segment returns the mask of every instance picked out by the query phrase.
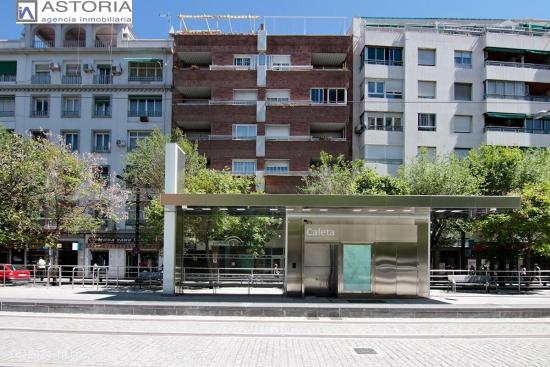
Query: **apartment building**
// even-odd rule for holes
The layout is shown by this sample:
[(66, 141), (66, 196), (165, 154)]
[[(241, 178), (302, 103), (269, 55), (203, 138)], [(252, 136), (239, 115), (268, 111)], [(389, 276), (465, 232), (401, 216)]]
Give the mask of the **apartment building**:
[(524, 20), (400, 19), (355, 18), (351, 31), (354, 41), (354, 94), (358, 97), (354, 107), (354, 133), (353, 158), (364, 160), (380, 172), (394, 174), (399, 166), (413, 159), (423, 147), (432, 154), (465, 156), (471, 149), (486, 145), (499, 145), (529, 147), (550, 147), (550, 118), (536, 119), (537, 112), (550, 108), (550, 29), (547, 22)]
[(201, 32), (182, 31), (175, 34), (173, 126), (181, 129), (189, 139), (198, 141), (199, 150), (208, 157), (209, 166), (214, 169), (228, 169), (235, 174), (256, 176), (267, 193), (295, 193), (311, 164), (317, 162), (322, 151), (351, 158), (352, 49), (351, 36), (277, 35), (268, 34), (262, 27), (258, 32), (243, 34), (205, 31)]
[[(82, 153), (95, 152), (104, 159), (103, 171), (105, 175), (119, 174), (123, 169), (125, 155), (153, 130), (157, 128), (167, 132), (171, 130), (172, 39), (155, 40), (139, 39), (135, 37), (131, 25), (83, 25), (43, 24), (39, 25), (26, 25), (21, 39), (17, 40), (0, 41), (0, 124), (17, 133), (36, 138), (54, 138), (59, 135), (71, 149)], [(128, 251), (134, 247), (135, 209), (129, 206), (129, 220), (110, 227), (95, 238), (84, 237), (66, 238), (60, 260), (68, 264), (90, 265), (94, 263), (124, 267), (135, 260), (136, 256), (129, 256)], [(144, 263), (158, 262), (158, 253), (149, 257)], [(80, 248), (79, 252), (72, 250), (72, 242), (79, 242)]]

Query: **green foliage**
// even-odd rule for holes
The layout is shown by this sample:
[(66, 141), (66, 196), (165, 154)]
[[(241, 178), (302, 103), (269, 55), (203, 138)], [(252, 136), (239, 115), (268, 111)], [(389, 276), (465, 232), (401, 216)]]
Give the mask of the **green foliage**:
[(410, 162), (405, 166), (400, 169), (399, 177), (406, 182), (411, 195), (475, 195), (479, 193), (480, 179), (471, 174), (467, 161), (458, 159), (454, 156), (448, 157), (439, 156), (429, 157), (426, 150), (422, 150), (416, 160)]
[(236, 176), (227, 171), (217, 171), (204, 168), (197, 171), (195, 175), (187, 176), (185, 180), (185, 189), (187, 193), (200, 194), (241, 194), (250, 193), (255, 186), (255, 179), (251, 176)]
[(312, 166), (308, 175), (302, 179), (304, 185), (302, 191), (307, 194), (345, 195), (351, 195), (356, 193), (355, 180), (363, 165), (363, 161), (355, 161), (351, 162), (346, 160), (342, 155), (335, 158), (331, 155), (325, 152), (321, 152), (320, 159), (320, 164), (316, 166)]
[(407, 183), (402, 178), (390, 176), (383, 176), (379, 174), (371, 168), (363, 168), (355, 178), (354, 184), (355, 190), (358, 194), (367, 195), (404, 195), (408, 194), (409, 190)]

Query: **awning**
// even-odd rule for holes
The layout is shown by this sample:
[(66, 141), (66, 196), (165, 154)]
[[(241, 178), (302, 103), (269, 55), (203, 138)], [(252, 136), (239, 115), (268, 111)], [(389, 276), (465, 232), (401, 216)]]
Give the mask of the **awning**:
[(518, 54), (522, 55), (527, 54), (549, 55), (550, 55), (550, 51), (541, 50), (525, 49), (508, 48), (490, 47), (486, 47), (484, 51), (491, 52), (499, 53)]
[(15, 61), (0, 61), (0, 75), (16, 75), (17, 71), (17, 62)]
[(507, 113), (487, 112), (486, 115), (488, 117), (498, 118), (515, 119), (525, 119), (529, 117), (528, 115), (524, 114)]
[(154, 58), (128, 58), (124, 59), (127, 60), (129, 62), (158, 62), (162, 63), (163, 61), (162, 59)]

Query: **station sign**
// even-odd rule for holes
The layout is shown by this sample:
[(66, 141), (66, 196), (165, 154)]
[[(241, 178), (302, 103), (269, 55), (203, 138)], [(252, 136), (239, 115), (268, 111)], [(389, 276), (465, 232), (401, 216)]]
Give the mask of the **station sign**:
[(133, 7), (132, 0), (16, 0), (16, 24), (132, 24), (132, 11)]

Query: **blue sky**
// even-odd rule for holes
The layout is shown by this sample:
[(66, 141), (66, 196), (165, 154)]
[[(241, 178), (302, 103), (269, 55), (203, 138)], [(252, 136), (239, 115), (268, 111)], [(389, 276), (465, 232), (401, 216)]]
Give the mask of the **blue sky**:
[[(549, 0), (462, 0), (458, 1), (444, 0), (312, 0), (277, 0), (273, 1), (261, 0), (134, 0), (134, 30), (139, 37), (146, 38), (165, 37), (168, 27), (166, 21), (158, 17), (159, 12), (171, 13), (174, 18), (178, 13), (195, 14), (209, 13), (214, 14), (231, 14), (278, 15), (337, 16), (344, 16), (350, 19), (354, 15), (384, 17), (432, 17), (515, 18), (550, 18)], [(0, 39), (11, 39), (18, 38), (22, 27), (15, 24), (15, 0), (0, 0)], [(174, 26), (178, 29), (178, 24), (174, 20)]]

